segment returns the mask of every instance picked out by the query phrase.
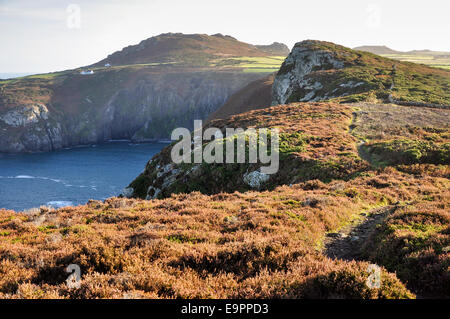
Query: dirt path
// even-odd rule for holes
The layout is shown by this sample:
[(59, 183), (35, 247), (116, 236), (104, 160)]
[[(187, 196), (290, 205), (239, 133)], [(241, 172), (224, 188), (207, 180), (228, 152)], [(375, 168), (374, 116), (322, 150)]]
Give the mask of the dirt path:
[[(373, 209), (365, 213), (361, 214), (360, 218), (355, 219), (351, 224), (345, 226), (335, 233), (328, 233), (324, 241), (324, 249), (323, 253), (330, 258), (336, 258), (346, 260), (361, 260), (362, 250), (363, 245), (371, 234), (377, 225), (381, 223), (386, 216), (394, 212), (399, 207), (396, 205), (390, 205)], [(370, 157), (363, 147), (366, 142), (360, 138), (356, 146), (360, 157), (375, 166), (371, 161)], [(357, 125), (357, 120), (359, 113), (358, 111), (352, 112), (352, 119), (349, 128), (349, 133), (352, 134)]]
[(331, 258), (336, 258), (350, 261), (351, 260), (361, 260), (362, 246), (378, 224), (380, 224), (387, 216), (395, 211), (399, 207), (395, 205), (388, 206), (385, 206), (371, 210), (363, 214), (361, 219), (359, 219), (353, 223), (344, 227), (336, 233), (329, 233), (324, 240), (324, 254)]
[[(356, 147), (360, 158), (366, 161), (375, 167), (377, 166), (373, 164), (370, 157), (367, 153), (365, 149), (364, 150), (365, 141), (361, 139), (358, 140)], [(353, 130), (357, 127), (356, 123), (358, 116), (358, 112), (354, 111), (356, 112), (352, 112), (352, 118), (351, 123), (349, 127), (349, 133), (353, 135)]]

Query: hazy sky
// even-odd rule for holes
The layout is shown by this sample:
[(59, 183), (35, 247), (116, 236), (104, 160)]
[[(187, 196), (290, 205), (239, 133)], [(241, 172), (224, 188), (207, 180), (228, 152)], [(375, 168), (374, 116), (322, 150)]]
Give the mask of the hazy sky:
[(439, 0), (418, 1), (414, 0), (335, 0), (331, 1), (319, 0), (261, 0), (255, 1), (243, 0), (81, 0), (0, 0), (0, 73), (13, 72), (46, 72), (73, 68), (93, 63), (126, 46), (135, 44), (146, 38), (166, 32), (201, 33), (211, 34), (218, 33), (231, 35), (242, 41), (254, 44), (268, 44), (275, 41), (282, 42), (291, 47), (297, 42), (306, 39), (326, 40), (351, 47), (362, 45), (386, 45), (398, 50), (426, 49), (450, 51), (450, 36), (449, 1)]

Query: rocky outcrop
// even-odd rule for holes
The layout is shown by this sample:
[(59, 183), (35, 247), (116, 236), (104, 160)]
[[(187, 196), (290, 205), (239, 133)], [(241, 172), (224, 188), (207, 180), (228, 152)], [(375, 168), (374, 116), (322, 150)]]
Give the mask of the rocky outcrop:
[(37, 123), (40, 119), (47, 120), (48, 118), (48, 110), (46, 106), (42, 104), (31, 104), (33, 105), (24, 106), (11, 110), (0, 116), (0, 121), (7, 125), (14, 127), (24, 127), (33, 124)]
[[(296, 44), (282, 65), (275, 78), (272, 90), (272, 105), (284, 104), (294, 102), (334, 100), (340, 102), (356, 102), (367, 101), (371, 102), (402, 103), (408, 102), (412, 105), (448, 105), (450, 100), (450, 93), (447, 88), (450, 83), (450, 71), (409, 63), (394, 60), (363, 51), (358, 51), (328, 42), (307, 40)], [(394, 82), (396, 87), (391, 87)]]
[(277, 75), (274, 82), (272, 94), (272, 105), (284, 104), (288, 102), (297, 101), (319, 101), (330, 97), (329, 92), (324, 95), (317, 94), (325, 86), (314, 78), (309, 77), (312, 73), (319, 70), (340, 69), (344, 67), (344, 62), (337, 59), (334, 52), (327, 50), (312, 48), (309, 46), (317, 41), (304, 41), (297, 43), (289, 55), (284, 62)]
[(259, 171), (253, 171), (249, 173), (245, 173), (243, 177), (243, 181), (252, 188), (260, 189), (261, 185), (268, 181), (270, 177), (270, 175), (263, 173)]
[(0, 152), (22, 152), (30, 150), (39, 151), (49, 151), (63, 146), (61, 125), (50, 118), (49, 111), (46, 105), (38, 103), (36, 104), (24, 105), (7, 111), (0, 115)]

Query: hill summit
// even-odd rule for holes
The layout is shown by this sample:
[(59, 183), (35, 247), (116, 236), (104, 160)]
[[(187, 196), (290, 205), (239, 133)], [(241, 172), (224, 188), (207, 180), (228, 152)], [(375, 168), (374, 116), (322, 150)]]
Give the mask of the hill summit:
[(402, 52), (394, 50), (388, 47), (383, 45), (384, 46), (375, 45), (373, 46), (363, 46), (355, 47), (354, 50), (363, 51), (372, 53), (380, 55), (385, 54), (401, 54)]
[(160, 63), (164, 62), (169, 63), (200, 63), (208, 61), (214, 58), (235, 57), (247, 56), (250, 57), (261, 57), (271, 55), (285, 56), (290, 52), (286, 45), (279, 43), (257, 46), (239, 41), (233, 37), (227, 35), (217, 34), (212, 35), (200, 34), (165, 33), (142, 41), (138, 44), (129, 46), (108, 56), (106, 59), (100, 61), (95, 65), (103, 65), (107, 63), (114, 65), (143, 64), (148, 63)]

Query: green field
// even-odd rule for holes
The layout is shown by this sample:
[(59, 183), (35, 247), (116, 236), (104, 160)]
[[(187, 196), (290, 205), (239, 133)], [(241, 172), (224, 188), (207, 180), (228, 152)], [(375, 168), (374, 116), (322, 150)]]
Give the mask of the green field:
[(211, 66), (218, 66), (238, 68), (243, 69), (243, 72), (254, 73), (261, 73), (274, 72), (278, 70), (285, 59), (285, 57), (281, 56), (254, 57), (247, 57), (245, 56), (243, 57), (224, 58), (212, 61)]
[(446, 69), (450, 69), (450, 57), (446, 56), (432, 55), (426, 55), (404, 54), (382, 54), (381, 56), (397, 60), (416, 63), (420, 64), (424, 64), (433, 67)]

